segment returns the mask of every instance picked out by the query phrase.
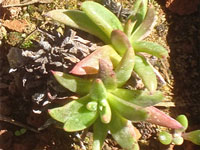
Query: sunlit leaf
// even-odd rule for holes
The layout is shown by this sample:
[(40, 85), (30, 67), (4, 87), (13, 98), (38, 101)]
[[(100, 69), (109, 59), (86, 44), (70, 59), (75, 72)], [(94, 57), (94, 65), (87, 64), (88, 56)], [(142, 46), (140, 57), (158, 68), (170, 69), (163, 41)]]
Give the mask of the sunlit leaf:
[(95, 74), (97, 74), (99, 69), (99, 59), (103, 59), (108, 57), (109, 55), (111, 62), (112, 60), (113, 66), (116, 66), (119, 62), (121, 58), (113, 48), (110, 45), (106, 45), (99, 48), (92, 53), (90, 55), (83, 59), (75, 65), (73, 69), (70, 72), (70, 73), (78, 75)]
[(147, 11), (146, 15), (144, 19), (140, 25), (138, 27), (132, 34), (130, 39), (131, 43), (136, 42), (134, 41), (139, 41), (143, 39), (149, 35), (154, 26), (157, 19), (155, 12), (153, 7), (149, 7)]
[(81, 8), (86, 14), (100, 29), (110, 38), (111, 34), (112, 31), (116, 29), (122, 30), (123, 32), (123, 28), (120, 21), (119, 20), (113, 13), (103, 6), (95, 2), (91, 1), (86, 1), (82, 3)]
[(140, 56), (135, 55), (137, 56), (135, 56), (135, 61), (134, 70), (142, 80), (145, 86), (149, 91), (153, 93), (157, 88), (157, 80), (156, 75), (153, 70), (151, 66), (147, 63), (144, 57)]
[(149, 111), (149, 115), (146, 121), (147, 121), (154, 124), (170, 128), (174, 129), (178, 129), (183, 128), (181, 124), (179, 122), (172, 118), (168, 115), (156, 108), (152, 106), (148, 107), (145, 108), (145, 109), (148, 113)]
[(168, 57), (168, 51), (162, 46), (156, 43), (147, 41), (135, 41), (137, 42), (133, 42), (132, 45), (136, 53), (137, 52), (143, 52), (148, 53), (159, 58), (164, 58)]
[(96, 36), (106, 43), (110, 43), (109, 37), (92, 21), (91, 20), (84, 12), (76, 10), (69, 10), (60, 9), (56, 10), (53, 10), (48, 12), (46, 15), (51, 18), (68, 26), (82, 30), (87, 32), (91, 34)]
[(127, 150), (139, 150), (139, 147), (137, 141), (137, 136), (135, 132), (135, 130), (131, 122), (123, 118), (118, 114), (114, 112), (113, 111), (113, 116), (111, 121), (108, 127), (109, 127), (109, 131), (110, 130), (113, 137), (121, 147)]
[(100, 119), (97, 119), (93, 126), (93, 150), (101, 150), (105, 139), (107, 135), (108, 131), (107, 125), (101, 122)]
[(149, 91), (139, 90), (131, 90), (118, 88), (118, 89), (112, 91), (112, 95), (113, 94), (116, 96), (129, 102), (143, 107), (152, 106), (160, 102), (164, 99), (164, 97), (162, 93), (163, 92), (157, 91), (155, 91), (152, 95)]
[(200, 130), (194, 130), (196, 131), (187, 132), (189, 133), (185, 133), (181, 136), (186, 140), (188, 140), (197, 145), (200, 145)]
[(131, 103), (116, 96), (110, 93), (108, 93), (108, 98), (109, 104), (110, 104), (112, 109), (116, 111), (125, 118), (129, 120), (135, 121), (139, 121), (144, 120), (148, 117), (148, 115), (147, 111), (146, 111), (141, 107)]
[(111, 117), (112, 115), (110, 106), (106, 99), (102, 99), (99, 103), (99, 112), (102, 123), (105, 123), (106, 124), (110, 122), (111, 121)]
[(97, 111), (91, 111), (86, 108), (86, 104), (91, 100), (88, 95), (77, 100), (72, 101), (65, 105), (61, 107), (50, 109), (49, 112), (50, 116), (56, 120), (60, 122), (64, 123), (64, 130), (70, 132), (79, 131), (84, 129), (88, 127), (92, 124), (93, 124), (96, 119), (98, 115)]
[(63, 73), (64, 72), (52, 71), (53, 74), (57, 81), (64, 87), (69, 90), (78, 94), (84, 95), (88, 93), (91, 87), (92, 83), (90, 80), (85, 79), (77, 77), (67, 74)]
[(165, 131), (161, 131), (158, 136), (159, 141), (163, 144), (165, 145), (169, 145), (172, 141), (172, 135), (169, 133)]

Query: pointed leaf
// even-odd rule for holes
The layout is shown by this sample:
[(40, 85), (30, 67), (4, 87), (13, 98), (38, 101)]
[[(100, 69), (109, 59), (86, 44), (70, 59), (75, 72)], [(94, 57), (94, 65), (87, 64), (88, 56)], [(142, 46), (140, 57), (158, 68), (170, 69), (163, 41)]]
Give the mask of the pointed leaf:
[(133, 32), (130, 39), (131, 43), (136, 42), (134, 41), (139, 41), (143, 39), (148, 36), (155, 25), (157, 18), (154, 10), (153, 7), (149, 7), (147, 11), (147, 13), (144, 19), (137, 29)]
[(119, 20), (113, 13), (103, 6), (98, 3), (91, 1), (86, 1), (82, 3), (81, 8), (92, 21), (101, 28), (101, 29), (110, 39), (111, 32), (116, 29), (122, 30), (123, 32), (123, 28)]
[(91, 34), (96, 36), (106, 43), (110, 43), (110, 41), (107, 35), (92, 21), (91, 20), (85, 13), (77, 10), (68, 10), (60, 9), (56, 10), (52, 10), (45, 15), (51, 18), (68, 26), (82, 30), (87, 32)]
[(108, 131), (107, 125), (101, 122), (100, 119), (97, 119), (93, 126), (93, 150), (101, 150), (105, 139), (107, 135)]
[(115, 70), (116, 75), (117, 79), (117, 83), (118, 87), (120, 87), (126, 83), (129, 79), (131, 77), (134, 66), (134, 61), (135, 55), (133, 49), (130, 47), (126, 52), (119, 63)]
[(108, 89), (115, 89), (117, 86), (116, 76), (114, 70), (113, 72), (113, 67), (106, 61), (102, 59), (100, 59), (99, 62), (99, 76), (100, 78), (103, 82), (106, 88), (106, 89), (110, 90)]
[(163, 126), (174, 129), (178, 129), (183, 128), (181, 124), (177, 121), (166, 114), (158, 109), (152, 106), (148, 107), (146, 107), (145, 110), (149, 112), (149, 116), (146, 121), (147, 121), (151, 123), (157, 124), (158, 125)]
[(155, 91), (152, 95), (149, 91), (139, 90), (132, 90), (117, 88), (119, 89), (117, 89), (113, 91), (112, 90), (112, 94), (114, 94), (116, 96), (129, 102), (143, 107), (152, 106), (158, 103), (164, 99), (164, 97), (162, 93), (163, 92), (157, 91)]
[(113, 30), (111, 34), (111, 42), (115, 49), (119, 54), (121, 56), (123, 56), (126, 51), (132, 47), (130, 42), (129, 41), (129, 40), (126, 34), (120, 30)]
[(168, 52), (165, 48), (160, 45), (159, 44), (147, 41), (136, 41), (138, 42), (133, 42), (132, 45), (136, 53), (137, 52), (143, 52), (148, 53), (159, 58), (164, 58), (168, 57)]
[(105, 99), (106, 99), (107, 94), (106, 89), (102, 81), (100, 80), (102, 79), (96, 79), (96, 81), (95, 79), (91, 88), (90, 92), (89, 96), (90, 94), (91, 99), (98, 101)]
[(197, 145), (200, 145), (200, 130), (194, 130), (196, 131), (187, 132), (189, 133), (185, 133), (181, 136), (186, 140), (188, 140)]
[(139, 147), (137, 141), (137, 136), (134, 128), (131, 122), (123, 118), (118, 114), (114, 112), (113, 111), (113, 116), (111, 121), (108, 127), (109, 127), (109, 131), (110, 130), (113, 137), (121, 147), (127, 150), (139, 150)]
[(110, 106), (106, 99), (102, 99), (99, 103), (99, 110), (100, 116), (102, 123), (105, 123), (106, 124), (110, 122), (111, 120), (111, 115), (112, 115)]
[(67, 74), (63, 73), (64, 72), (52, 71), (53, 74), (56, 79), (61, 85), (69, 90), (78, 94), (84, 95), (88, 93), (91, 87), (92, 83), (90, 80), (84, 79), (77, 77)]
[(114, 67), (118, 64), (121, 58), (112, 47), (113, 46), (107, 45), (106, 45), (99, 48), (88, 56), (80, 61), (80, 62), (76, 64), (72, 70), (71, 69), (70, 73), (78, 75), (95, 74), (99, 73), (98, 72), (99, 66), (99, 59), (103, 59), (108, 57), (109, 56), (112, 62)]
[(140, 56), (137, 56), (136, 54), (135, 59), (135, 63), (134, 70), (142, 80), (145, 86), (149, 91), (153, 93), (157, 88), (157, 80), (156, 75), (153, 70), (151, 66), (147, 63), (144, 57)]
[(147, 111), (146, 111), (142, 108), (141, 107), (126, 101), (127, 100), (124, 100), (110, 93), (108, 93), (108, 100), (110, 105), (112, 109), (116, 111), (125, 118), (129, 120), (136, 121), (147, 120), (145, 119), (149, 116), (148, 115)]
[(92, 124), (93, 124), (96, 119), (98, 115), (97, 111), (90, 111), (86, 108), (86, 104), (91, 100), (88, 95), (77, 100), (72, 101), (65, 105), (61, 107), (50, 109), (49, 112), (50, 116), (56, 120), (60, 122), (64, 123), (64, 130), (70, 132), (79, 131), (84, 129), (88, 127)]

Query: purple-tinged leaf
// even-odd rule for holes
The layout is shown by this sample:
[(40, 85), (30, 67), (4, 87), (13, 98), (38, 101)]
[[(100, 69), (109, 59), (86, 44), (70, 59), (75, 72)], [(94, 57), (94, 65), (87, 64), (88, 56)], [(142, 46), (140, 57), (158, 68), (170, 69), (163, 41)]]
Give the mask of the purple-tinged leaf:
[(134, 104), (139, 106), (144, 107), (152, 106), (160, 102), (164, 99), (164, 97), (162, 93), (163, 92), (157, 91), (155, 91), (152, 95), (149, 91), (139, 90), (132, 90), (117, 88), (119, 89), (117, 89), (113, 91), (111, 91), (111, 93), (118, 97), (127, 101)]
[(126, 34), (120, 30), (113, 30), (111, 34), (111, 42), (115, 49), (119, 54), (121, 56), (125, 55), (124, 54), (127, 50), (128, 49), (132, 48), (131, 43), (130, 43), (128, 38)]
[(102, 59), (100, 59), (99, 62), (99, 77), (103, 82), (106, 88), (106, 89), (110, 90), (108, 89), (115, 89), (117, 86), (116, 76), (114, 71), (113, 70), (113, 66), (108, 63), (109, 62)]
[(53, 10), (48, 12), (46, 15), (47, 16), (51, 18), (68, 26), (82, 30), (87, 32), (91, 34), (96, 36), (106, 43), (110, 43), (109, 37), (99, 28), (99, 26), (94, 23), (84, 12), (76, 10), (69, 10), (60, 9), (56, 10)]
[(81, 8), (92, 21), (110, 38), (111, 34), (112, 31), (116, 29), (122, 30), (123, 32), (123, 28), (121, 23), (117, 17), (110, 11), (102, 5), (98, 3), (91, 1), (86, 1), (82, 3)]
[(132, 45), (136, 53), (137, 52), (143, 52), (148, 53), (159, 58), (167, 58), (168, 56), (168, 51), (162, 46), (156, 43), (147, 41), (135, 41), (137, 42), (133, 42)]
[(108, 96), (107, 96), (109, 104), (110, 104), (111, 108), (117, 112), (125, 118), (132, 121), (139, 121), (146, 120), (148, 116), (148, 113), (145, 109), (141, 107), (131, 103), (116, 96), (110, 93), (108, 93)]
[(83, 59), (75, 65), (73, 69), (70, 72), (70, 73), (78, 75), (96, 74), (98, 73), (99, 67), (99, 59), (104, 59), (108, 57), (109, 56), (111, 61), (112, 61), (114, 67), (118, 64), (121, 58), (112, 47), (113, 46), (107, 45), (106, 45), (99, 48), (92, 53), (90, 55)]
[(109, 125), (108, 124), (109, 130), (110, 130), (113, 137), (121, 147), (127, 150), (139, 150), (139, 147), (137, 142), (138, 136), (136, 130), (132, 124), (131, 121), (129, 121), (124, 118), (117, 113), (113, 111), (112, 113), (113, 115), (112, 119)]
[(93, 126), (93, 150), (101, 150), (105, 139), (107, 135), (108, 131), (108, 129), (107, 125), (101, 122), (100, 119), (97, 119)]
[(177, 121), (166, 114), (158, 109), (152, 106), (148, 107), (145, 108), (145, 109), (149, 114), (148, 118), (145, 120), (148, 122), (158, 125), (174, 129), (179, 129), (184, 127)]
[(78, 94), (83, 95), (87, 94), (89, 91), (91, 87), (92, 83), (90, 80), (84, 79), (77, 77), (67, 74), (63, 73), (64, 72), (52, 71), (53, 74), (56, 79), (62, 86), (71, 91)]
[(60, 122), (64, 123), (64, 127), (63, 127), (65, 131), (70, 132), (79, 131), (84, 129), (88, 127), (95, 122), (95, 121), (98, 116), (98, 115), (97, 111), (91, 111), (86, 108), (86, 104), (91, 100), (89, 96), (85, 96), (77, 100), (72, 101), (65, 105), (61, 107), (51, 109), (48, 111), (51, 117)]
[(193, 143), (197, 145), (200, 145), (200, 130), (194, 130), (196, 131), (192, 131), (187, 133), (183, 133), (182, 136), (185, 140), (191, 141)]
[(142, 80), (146, 88), (152, 93), (156, 91), (157, 87), (157, 80), (156, 75), (153, 70), (151, 66), (148, 63), (143, 56), (140, 56), (136, 55), (135, 57), (135, 61), (134, 70)]
[(149, 7), (147, 11), (147, 13), (144, 19), (140, 25), (138, 27), (132, 34), (130, 38), (131, 43), (134, 43), (135, 41), (139, 41), (147, 37), (150, 33), (155, 25), (157, 18), (153, 7)]

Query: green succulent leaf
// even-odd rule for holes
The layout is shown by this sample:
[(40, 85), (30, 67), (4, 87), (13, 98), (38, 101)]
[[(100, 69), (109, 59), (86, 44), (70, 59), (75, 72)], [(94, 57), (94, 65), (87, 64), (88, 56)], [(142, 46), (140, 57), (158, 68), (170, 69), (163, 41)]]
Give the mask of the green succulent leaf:
[(113, 66), (112, 66), (106, 61), (102, 59), (100, 59), (99, 62), (99, 77), (103, 82), (106, 88), (106, 89), (111, 90), (115, 89), (117, 86), (116, 75), (114, 71), (113, 70)]
[(164, 99), (164, 97), (162, 93), (163, 92), (158, 91), (155, 91), (152, 95), (149, 91), (139, 90), (131, 90), (119, 88), (117, 89), (113, 91), (112, 90), (112, 94), (114, 94), (116, 96), (129, 102), (139, 106), (144, 107), (152, 106), (160, 102)]
[(106, 99), (107, 94), (106, 89), (101, 79), (95, 79), (91, 88), (90, 92), (89, 96), (90, 94), (91, 99), (98, 101), (103, 100), (101, 99)]
[(146, 15), (144, 19), (140, 25), (138, 27), (132, 34), (130, 38), (131, 43), (134, 43), (135, 41), (139, 41), (143, 39), (149, 35), (154, 26), (157, 19), (155, 12), (153, 7), (149, 7), (147, 11)]
[(179, 122), (179, 124), (180, 122), (183, 127), (183, 129), (176, 130), (178, 131), (176, 132), (181, 132), (185, 131), (188, 127), (188, 120), (186, 116), (184, 115), (180, 115), (175, 119)]
[(102, 123), (108, 124), (111, 120), (111, 115), (112, 115), (110, 106), (106, 99), (102, 99), (99, 103), (99, 112)]
[(156, 75), (153, 70), (151, 66), (147, 63), (146, 59), (142, 56), (140, 56), (136, 55), (135, 58), (135, 63), (134, 70), (142, 80), (145, 86), (149, 91), (153, 93), (155, 90), (156, 92), (157, 86), (157, 80)]
[(113, 30), (111, 34), (111, 42), (115, 49), (119, 54), (121, 56), (125, 55), (124, 54), (127, 50), (128, 49), (132, 48), (131, 43), (130, 43), (128, 38), (126, 34), (122, 31), (120, 30)]
[(134, 20), (130, 18), (130, 20), (129, 18), (125, 24), (124, 29), (124, 33), (129, 37), (131, 37), (132, 32), (136, 24), (137, 20), (135, 18)]
[(165, 131), (161, 131), (158, 136), (159, 141), (163, 144), (165, 145), (169, 145), (172, 141), (172, 135), (169, 133)]
[(146, 120), (148, 116), (147, 110), (146, 112), (142, 107), (141, 107), (131, 103), (116, 96), (110, 93), (108, 93), (108, 100), (110, 105), (112, 109), (116, 111), (125, 118), (129, 120), (135, 121), (139, 121)]
[(105, 139), (107, 135), (108, 131), (108, 128), (106, 124), (102, 123), (100, 119), (97, 119), (93, 126), (93, 150), (101, 150)]
[(128, 48), (130, 49), (127, 49), (124, 55), (121, 60), (117, 66), (115, 70), (117, 80), (117, 84), (119, 88), (120, 87), (126, 83), (129, 79), (131, 77), (134, 66), (135, 57), (134, 50), (132, 48)]
[(50, 109), (49, 112), (50, 116), (56, 120), (60, 122), (64, 123), (64, 127), (63, 127), (65, 131), (70, 132), (79, 131), (84, 129), (88, 127), (95, 122), (95, 121), (98, 116), (98, 115), (97, 111), (91, 111), (86, 108), (86, 104), (91, 100), (89, 96), (85, 96), (77, 100), (72, 101), (65, 105), (61, 107)]
[(148, 107), (145, 108), (145, 109), (149, 114), (148, 118), (145, 120), (148, 122), (158, 125), (174, 129), (179, 129), (183, 128), (181, 124), (179, 122), (172, 118), (168, 115), (156, 108), (152, 106)]
[(172, 142), (176, 145), (182, 145), (184, 141), (183, 136), (182, 138), (181, 134), (174, 134), (174, 136)]
[(80, 61), (81, 62), (78, 62), (70, 72), (70, 73), (78, 75), (95, 74), (97, 74), (99, 69), (99, 59), (104, 59), (108, 57), (109, 56), (111, 61), (112, 61), (114, 67), (120, 62), (121, 58), (113, 48), (113, 47), (109, 45), (105, 45), (105, 46), (100, 47), (88, 56)]
[(100, 29), (110, 38), (111, 34), (112, 31), (116, 29), (122, 30), (123, 32), (123, 28), (121, 22), (119, 20), (113, 13), (103, 6), (95, 2), (91, 1), (86, 1), (82, 3), (81, 8), (86, 14)]
[(156, 43), (147, 41), (135, 41), (137, 42), (133, 42), (132, 45), (136, 53), (137, 52), (143, 52), (148, 53), (159, 58), (164, 58), (168, 57), (168, 51), (162, 46)]
[(189, 133), (185, 133), (181, 136), (186, 140), (191, 141), (193, 143), (197, 145), (200, 145), (200, 130), (194, 130), (196, 131), (187, 132)]
[(109, 125), (108, 124), (109, 130), (110, 130), (113, 137), (121, 147), (127, 150), (139, 150), (139, 147), (136, 138), (136, 134), (133, 126), (131, 122), (125, 119), (115, 112), (113, 110), (113, 116), (111, 121)]
[(46, 15), (47, 16), (51, 18), (68, 26), (82, 30), (87, 32), (91, 34), (96, 36), (106, 43), (110, 43), (109, 37), (90, 19), (84, 12), (76, 10), (69, 10), (60, 9), (56, 10), (53, 10), (48, 12)]
[(95, 100), (88, 102), (86, 106), (86, 108), (90, 111), (97, 111), (98, 107), (98, 102)]
[(78, 94), (83, 95), (87, 94), (89, 91), (91, 87), (92, 83), (90, 80), (85, 79), (77, 77), (67, 74), (63, 73), (64, 72), (52, 71), (53, 74), (56, 79), (62, 86), (71, 91)]

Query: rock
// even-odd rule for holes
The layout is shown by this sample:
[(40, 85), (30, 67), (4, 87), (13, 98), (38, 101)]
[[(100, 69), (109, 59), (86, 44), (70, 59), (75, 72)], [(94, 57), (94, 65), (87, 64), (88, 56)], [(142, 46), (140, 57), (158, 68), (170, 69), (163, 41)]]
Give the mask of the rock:
[(168, 10), (172, 10), (171, 11), (180, 15), (187, 15), (192, 13), (196, 11), (197, 11), (198, 5), (200, 2), (200, 0), (166, 0), (166, 7), (170, 9)]

